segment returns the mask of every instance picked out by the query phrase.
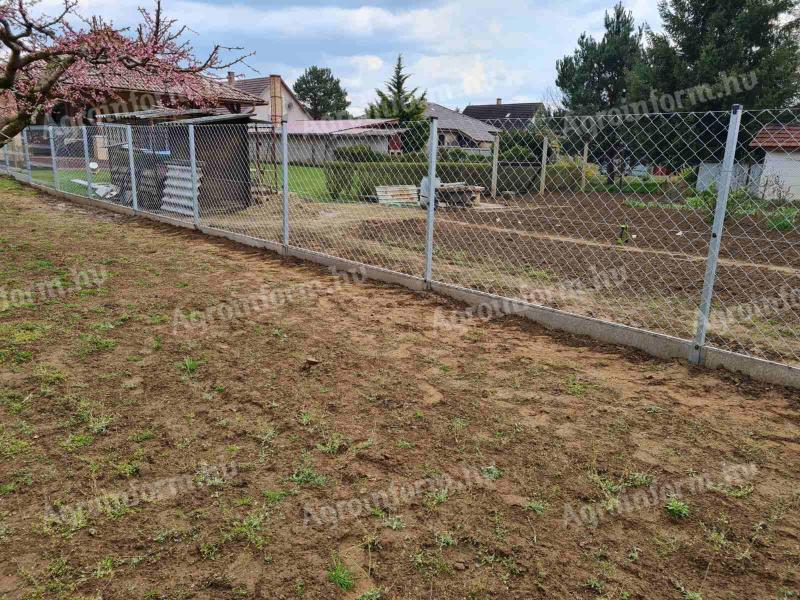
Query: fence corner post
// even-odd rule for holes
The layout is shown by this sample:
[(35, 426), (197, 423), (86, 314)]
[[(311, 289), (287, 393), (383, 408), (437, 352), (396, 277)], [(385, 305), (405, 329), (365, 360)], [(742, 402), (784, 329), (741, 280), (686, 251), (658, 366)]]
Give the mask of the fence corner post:
[(131, 125), (126, 125), (129, 160), (130, 183), (131, 189), (132, 208), (134, 212), (138, 212), (138, 199), (136, 175), (134, 151), (132, 129)]
[(188, 124), (188, 139), (190, 167), (190, 177), (192, 204), (193, 224), (198, 230), (200, 226), (200, 215), (198, 191), (198, 178), (196, 154), (195, 132), (195, 128), (194, 124)]
[(288, 256), (289, 250), (289, 170), (288, 143), (288, 125), (285, 119), (281, 121), (281, 141), (282, 189), (282, 240), (284, 255)]
[(540, 188), (539, 192), (542, 197), (545, 193), (546, 183), (546, 177), (547, 163), (549, 144), (549, 138), (545, 135), (543, 136), (542, 157), (542, 161), (540, 179)]
[(497, 193), (498, 174), (499, 160), (500, 132), (497, 132), (494, 139), (492, 157), (491, 193), (491, 198), (497, 198)]
[(426, 287), (430, 289), (432, 278), (432, 261), (434, 238), (434, 225), (436, 198), (436, 186), (438, 143), (438, 117), (431, 117), (430, 122), (429, 145), (428, 176), (428, 196), (425, 251), (425, 262), (424, 279)]
[(52, 171), (54, 183), (54, 188), (59, 191), (61, 188), (59, 178), (57, 160), (57, 153), (54, 135), (54, 130), (52, 126), (48, 126), (48, 135), (50, 143), (52, 166)]
[(28, 172), (28, 177), (29, 183), (33, 183), (32, 170), (31, 157), (28, 136), (28, 128), (25, 128), (22, 132), (23, 149), (24, 157), (26, 168)]
[(84, 154), (85, 169), (87, 180), (87, 194), (90, 199), (94, 196), (93, 179), (92, 171), (90, 167), (90, 155), (87, 129), (85, 125), (81, 125), (81, 130)]
[(742, 106), (737, 104), (732, 107), (722, 168), (707, 259), (702, 293), (698, 313), (695, 337), (690, 351), (689, 362), (699, 366), (704, 360), (704, 350), (716, 277), (717, 266), (727, 207), (728, 198), (735, 164), (735, 160), (742, 115)]

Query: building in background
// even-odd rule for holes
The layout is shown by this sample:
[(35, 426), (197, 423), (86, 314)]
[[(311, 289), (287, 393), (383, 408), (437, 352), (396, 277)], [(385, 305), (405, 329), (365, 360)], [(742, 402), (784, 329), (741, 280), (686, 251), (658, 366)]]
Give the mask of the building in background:
[(463, 114), (501, 129), (523, 129), (527, 123), (533, 120), (536, 114), (544, 109), (544, 103), (519, 103), (503, 104), (502, 99), (498, 98), (495, 104), (469, 105), (464, 109)]
[(464, 114), (429, 101), (424, 112), (425, 118), (438, 117), (439, 146), (443, 148), (457, 148), (476, 151), (478, 153), (490, 153), (498, 128)]
[(284, 118), (288, 121), (313, 120), (292, 90), (284, 81), (280, 75), (271, 75), (267, 77), (244, 79), (237, 79), (233, 72), (228, 72), (227, 85), (247, 94), (258, 97), (263, 104), (255, 108), (257, 120), (273, 123), (280, 123)]

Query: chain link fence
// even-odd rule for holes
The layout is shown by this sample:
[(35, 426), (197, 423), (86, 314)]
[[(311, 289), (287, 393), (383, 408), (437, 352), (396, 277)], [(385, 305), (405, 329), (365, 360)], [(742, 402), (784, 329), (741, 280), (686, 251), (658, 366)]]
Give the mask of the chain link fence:
[(792, 110), (743, 111), (736, 106), (732, 112), (598, 115), (582, 117), (538, 116), (531, 120), (478, 121), (469, 117), (402, 124), (386, 120), (295, 122), (283, 125), (187, 125), (179, 122), (154, 126), (102, 125), (66, 128), (31, 127), (4, 147), (1, 168), (22, 180), (198, 226), (355, 262), (401, 274), (691, 341), (690, 359), (698, 363), (704, 347), (716, 348), (795, 367), (800, 366), (800, 113)]

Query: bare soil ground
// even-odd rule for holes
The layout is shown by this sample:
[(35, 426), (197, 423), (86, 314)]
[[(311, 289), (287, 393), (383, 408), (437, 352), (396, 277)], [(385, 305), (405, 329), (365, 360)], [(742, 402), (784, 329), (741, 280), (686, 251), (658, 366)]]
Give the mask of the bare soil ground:
[[(4, 180), (0, 189), (0, 399), (0, 598), (304, 598), (313, 599), (488, 598), (795, 599), (800, 593), (800, 394), (720, 372), (710, 372), (551, 332), (519, 319), (459, 320), (459, 307), (436, 296), (373, 283), (349, 283), (318, 268), (165, 226), (63, 203)], [(172, 327), (176, 308), (181, 315), (214, 317), (207, 327)], [(129, 501), (90, 502), (129, 490)], [(64, 294), (46, 293), (55, 277), (63, 282)]]
[[(527, 298), (546, 306), (689, 339), (694, 336), (697, 309), (703, 284), (711, 225), (701, 212), (649, 200), (644, 206), (625, 204), (637, 197), (602, 193), (576, 194), (549, 193), (545, 195), (505, 200), (497, 210), (447, 208), (438, 212), (434, 234), (433, 274), (436, 280), (513, 298)], [(729, 218), (723, 239), (708, 340), (717, 347), (790, 364), (800, 363), (800, 302), (788, 304), (781, 299), (800, 288), (800, 233), (770, 229), (762, 217)], [(318, 203), (292, 197), (290, 212), (293, 245), (417, 276), (424, 270), (425, 213), (420, 209), (394, 208), (369, 204)], [(274, 198), (240, 213), (209, 216), (209, 223), (218, 227), (268, 239), (280, 238), (280, 199)], [(613, 272), (625, 274), (613, 286), (597, 289), (595, 279)], [(565, 286), (582, 288), (580, 297), (563, 293)], [(617, 242), (623, 224), (629, 236), (624, 244)]]

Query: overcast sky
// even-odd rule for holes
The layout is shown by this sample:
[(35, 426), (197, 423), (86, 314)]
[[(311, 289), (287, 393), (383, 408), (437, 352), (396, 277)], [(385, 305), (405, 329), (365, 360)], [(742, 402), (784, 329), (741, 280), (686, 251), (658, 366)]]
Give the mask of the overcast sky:
[[(390, 74), (397, 54), (402, 52), (414, 85), (428, 91), (428, 99), (452, 108), (495, 101), (498, 96), (507, 102), (548, 100), (554, 94), (555, 60), (573, 50), (581, 31), (602, 35), (603, 12), (612, 8), (614, 0), (522, 1), (451, 0), (414, 2), (354, 0), (303, 0), (296, 4), (248, 1), (232, 3), (219, 0), (162, 0), (166, 11), (193, 30), (192, 41), (199, 55), (214, 42), (230, 46), (242, 46), (257, 54), (248, 61), (259, 73), (238, 65), (233, 70), (249, 77), (279, 73), (291, 84), (307, 65), (330, 66), (349, 93), (352, 112), (357, 114), (374, 96), (374, 88), (381, 87)], [(135, 8), (117, 0), (81, 0), (82, 13), (112, 15), (117, 25), (136, 22)], [(640, 24), (645, 21), (657, 28), (659, 24), (655, 0), (632, 0), (626, 3)]]

